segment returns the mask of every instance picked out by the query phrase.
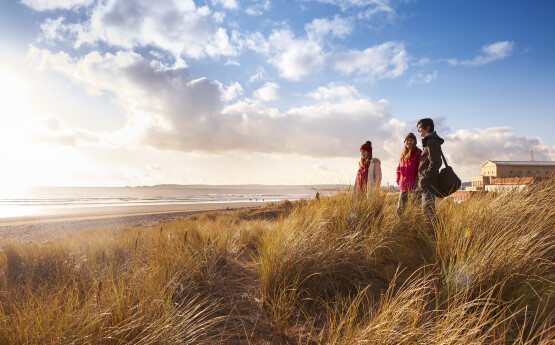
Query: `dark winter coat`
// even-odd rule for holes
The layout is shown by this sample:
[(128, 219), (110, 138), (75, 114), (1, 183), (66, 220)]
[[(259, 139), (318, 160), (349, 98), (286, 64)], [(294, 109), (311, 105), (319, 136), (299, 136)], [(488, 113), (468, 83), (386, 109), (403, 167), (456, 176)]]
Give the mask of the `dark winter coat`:
[(423, 138), (422, 141), (423, 150), (420, 159), (418, 171), (419, 182), (417, 190), (432, 190), (437, 191), (439, 188), (439, 172), (442, 164), (441, 151), (441, 146), (445, 141), (437, 135), (435, 131), (430, 135)]

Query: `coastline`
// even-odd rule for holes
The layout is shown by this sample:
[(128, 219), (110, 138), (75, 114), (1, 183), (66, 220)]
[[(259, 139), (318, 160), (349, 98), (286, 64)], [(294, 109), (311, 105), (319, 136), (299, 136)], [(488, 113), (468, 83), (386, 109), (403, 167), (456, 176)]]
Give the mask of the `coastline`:
[(223, 203), (204, 203), (186, 204), (115, 206), (71, 208), (58, 208), (50, 210), (47, 214), (0, 218), (0, 241), (33, 242), (44, 242), (67, 234), (84, 230), (112, 226), (139, 226), (148, 225), (172, 218), (210, 211), (220, 211), (263, 206), (264, 202), (227, 202)]

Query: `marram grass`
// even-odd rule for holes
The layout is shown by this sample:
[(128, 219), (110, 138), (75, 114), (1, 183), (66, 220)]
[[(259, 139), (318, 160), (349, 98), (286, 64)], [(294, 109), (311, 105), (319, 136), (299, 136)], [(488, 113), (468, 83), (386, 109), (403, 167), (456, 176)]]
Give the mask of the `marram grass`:
[(555, 344), (555, 178), (514, 193), (483, 195), (459, 205), (446, 200), (437, 201), (438, 219), (427, 225), (417, 201), (410, 203), (400, 216), (395, 213), (397, 193), (378, 192), (370, 200), (355, 198), (349, 190), (315, 200), (270, 204), (260, 209), (204, 214), (163, 222), (149, 227), (96, 229), (40, 244), (2, 243), (0, 261), (0, 344)]

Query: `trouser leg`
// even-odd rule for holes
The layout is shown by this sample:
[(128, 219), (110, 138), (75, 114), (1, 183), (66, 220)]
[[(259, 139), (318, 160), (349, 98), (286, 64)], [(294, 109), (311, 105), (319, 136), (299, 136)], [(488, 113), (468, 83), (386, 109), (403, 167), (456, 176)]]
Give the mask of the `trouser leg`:
[(408, 193), (410, 193), (405, 191), (401, 191), (399, 195), (398, 203), (397, 208), (397, 212), (398, 216), (400, 216), (402, 212), (407, 201)]
[(425, 190), (421, 192), (422, 204), (422, 208), (427, 219), (430, 223), (436, 216), (435, 205), (435, 197), (436, 199), (435, 191), (431, 190)]

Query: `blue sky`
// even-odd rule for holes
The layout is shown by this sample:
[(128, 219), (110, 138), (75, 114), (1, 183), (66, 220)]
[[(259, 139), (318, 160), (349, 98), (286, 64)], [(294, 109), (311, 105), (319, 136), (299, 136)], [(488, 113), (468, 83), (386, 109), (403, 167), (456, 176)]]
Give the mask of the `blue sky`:
[(385, 184), (394, 182), (394, 173), (405, 134), (415, 129), (418, 118), (434, 117), (438, 133), (447, 140), (443, 147), (449, 161), (466, 181), (478, 173), (484, 160), (528, 160), (532, 149), (537, 160), (555, 160), (555, 79), (555, 48), (553, 42), (555, 3), (550, 1), (301, 0), (297, 1), (183, 0), (21, 0), (0, 3), (0, 144), (7, 148), (0, 154), (6, 168), (1, 177), (4, 185), (78, 185), (107, 186), (182, 183), (238, 184), (243, 183), (289, 184), (351, 183), (355, 176), (359, 145), (370, 139), (374, 144), (374, 155), (382, 160)]

